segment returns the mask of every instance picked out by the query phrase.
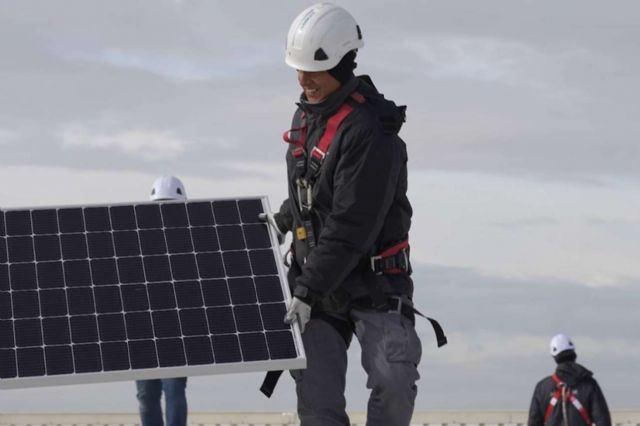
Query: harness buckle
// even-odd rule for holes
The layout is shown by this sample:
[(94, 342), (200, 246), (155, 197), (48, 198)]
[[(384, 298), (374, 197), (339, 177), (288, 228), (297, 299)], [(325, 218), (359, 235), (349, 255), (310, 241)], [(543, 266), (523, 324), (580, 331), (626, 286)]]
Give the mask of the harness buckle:
[(326, 155), (326, 153), (324, 152), (316, 146), (315, 146), (312, 151), (312, 156), (314, 157), (321, 162), (323, 161)]
[(299, 208), (300, 212), (310, 211), (312, 207), (312, 188), (309, 184), (307, 180), (303, 178), (297, 178), (296, 181), (296, 185), (297, 187)]
[[(388, 298), (390, 300), (388, 313), (398, 314), (398, 315), (402, 314), (403, 301), (401, 297), (397, 296), (392, 296)], [(396, 305), (394, 308), (394, 303), (391, 301), (396, 301)]]
[(377, 275), (381, 275), (383, 274), (383, 270), (381, 268), (377, 268), (377, 262), (381, 260), (383, 256), (379, 255), (376, 255), (378, 256), (373, 256), (370, 258), (370, 262), (371, 270)]
[(408, 256), (407, 251), (408, 250), (404, 249), (399, 253), (401, 253), (403, 262), (404, 263), (400, 265), (400, 269), (407, 271), (409, 270), (409, 260)]
[(393, 273), (408, 272), (410, 268), (408, 249), (403, 249), (392, 255), (386, 255), (382, 254), (370, 257), (370, 266), (372, 271), (377, 275), (381, 275), (387, 273)]

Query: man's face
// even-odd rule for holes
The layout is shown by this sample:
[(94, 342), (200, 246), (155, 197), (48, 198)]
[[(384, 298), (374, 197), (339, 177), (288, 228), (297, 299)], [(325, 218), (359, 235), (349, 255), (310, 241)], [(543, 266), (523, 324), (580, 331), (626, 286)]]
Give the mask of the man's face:
[(320, 102), (337, 90), (340, 86), (340, 82), (326, 71), (310, 72), (298, 70), (297, 73), (299, 83), (303, 90), (307, 101), (312, 104)]

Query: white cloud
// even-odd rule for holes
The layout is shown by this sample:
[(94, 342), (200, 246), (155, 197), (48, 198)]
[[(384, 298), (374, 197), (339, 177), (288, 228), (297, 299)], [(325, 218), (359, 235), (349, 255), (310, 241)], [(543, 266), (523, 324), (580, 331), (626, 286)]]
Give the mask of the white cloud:
[[(525, 178), (466, 173), (426, 172), (414, 170), (410, 172), (410, 198), (414, 207), (414, 217), (412, 229), (412, 256), (416, 262), (468, 267), (491, 274), (516, 278), (537, 277), (550, 277), (594, 285), (618, 285), (632, 277), (640, 278), (640, 265), (637, 260), (640, 249), (640, 185), (610, 181), (599, 185), (554, 181), (538, 181)], [(594, 216), (600, 219), (594, 223)]]
[(59, 167), (19, 166), (0, 167), (0, 181), (14, 183), (10, 186), (6, 185), (0, 187), (0, 197), (3, 208), (14, 207), (71, 205), (131, 202), (146, 200), (154, 180), (159, 176), (165, 174), (172, 174), (180, 177), (184, 184), (190, 199), (235, 197), (263, 195), (269, 196), (274, 209), (279, 207), (279, 203), (286, 195), (286, 188), (282, 175), (273, 177), (253, 174), (237, 175), (225, 178), (210, 178), (194, 176), (187, 170), (180, 169), (158, 170), (156, 174), (138, 172), (111, 170), (84, 170)]
[[(561, 99), (565, 97), (580, 98), (585, 95), (575, 87), (571, 87), (564, 74), (573, 65), (578, 61), (592, 59), (595, 54), (582, 47), (574, 46), (561, 46), (550, 49), (545, 49), (519, 41), (477, 36), (447, 35), (424, 36), (418, 40), (404, 40), (403, 47), (421, 58), (429, 75), (434, 79), (457, 80), (497, 83), (512, 86), (522, 86), (542, 92), (546, 95)], [(598, 61), (601, 66), (607, 61), (599, 56)]]
[(186, 140), (178, 138), (169, 131), (160, 131), (141, 129), (134, 129), (111, 133), (102, 133), (94, 132), (80, 125), (66, 125), (58, 135), (64, 148), (86, 148), (98, 150), (114, 150), (140, 157), (145, 160), (152, 161), (170, 159), (184, 152), (191, 143)]
[(166, 53), (136, 52), (130, 52), (120, 49), (109, 48), (102, 51), (96, 55), (95, 59), (119, 67), (145, 70), (165, 77), (169, 77), (181, 80), (206, 80), (216, 73), (216, 68), (211, 64), (203, 64), (185, 57), (170, 55)]
[(177, 51), (171, 49), (154, 48), (142, 49), (96, 46), (90, 48), (73, 46), (65, 44), (51, 44), (48, 49), (58, 56), (75, 61), (81, 61), (105, 64), (119, 68), (140, 70), (180, 82), (201, 81), (217, 78), (224, 79), (241, 77), (256, 71), (260, 67), (268, 67), (274, 64), (280, 64), (281, 51), (276, 49), (273, 44), (262, 41), (251, 41), (243, 42), (235, 39), (235, 46), (223, 45), (228, 51)]
[(223, 164), (233, 171), (248, 174), (257, 174), (270, 177), (271, 178), (285, 178), (285, 166), (283, 162), (275, 162), (269, 163), (262, 161), (246, 161), (242, 162), (236, 161), (225, 163)]
[(405, 48), (416, 52), (428, 66), (431, 76), (438, 78), (452, 78), (487, 81), (512, 81), (519, 61), (534, 55), (534, 51), (529, 47), (523, 44), (512, 42), (508, 42), (485, 38), (472, 38), (456, 36), (448, 37), (430, 37), (425, 40), (417, 41), (405, 40)]

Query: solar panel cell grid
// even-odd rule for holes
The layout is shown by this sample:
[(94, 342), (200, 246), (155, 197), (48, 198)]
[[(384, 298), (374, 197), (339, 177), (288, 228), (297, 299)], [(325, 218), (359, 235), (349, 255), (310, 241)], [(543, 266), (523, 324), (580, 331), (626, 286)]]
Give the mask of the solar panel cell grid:
[(135, 211), (133, 206), (114, 206), (109, 208), (110, 215), (112, 227), (113, 231), (122, 230), (134, 230), (138, 229), (135, 216)]
[(57, 234), (59, 231), (58, 226), (58, 222), (56, 210), (52, 209), (46, 210), (37, 210), (32, 212), (32, 218), (33, 230), (34, 234)]
[(7, 256), (6, 237), (2, 236), (0, 236), (0, 263), (6, 263), (8, 259)]
[(0, 291), (7, 291), (10, 289), (9, 270), (8, 265), (4, 264), (0, 264)]
[(89, 381), (105, 381), (104, 372), (126, 372), (136, 379), (136, 371), (159, 371), (155, 377), (163, 377), (162, 369), (177, 367), (189, 369), (195, 366), (237, 365), (241, 366), (255, 361), (302, 360), (301, 345), (291, 326), (282, 322), (285, 310), (282, 273), (278, 270), (268, 227), (257, 218), (263, 210), (263, 199), (211, 200), (182, 203), (144, 203), (129, 205), (20, 209), (0, 212), (0, 380), (0, 387), (5, 386), (6, 379), (41, 378), (43, 384), (57, 384), (53, 378), (72, 377), (64, 382), (74, 383), (74, 377), (93, 372)]
[(32, 229), (30, 215), (30, 211), (11, 211), (6, 213), (5, 217), (6, 223), (6, 236), (32, 235)]

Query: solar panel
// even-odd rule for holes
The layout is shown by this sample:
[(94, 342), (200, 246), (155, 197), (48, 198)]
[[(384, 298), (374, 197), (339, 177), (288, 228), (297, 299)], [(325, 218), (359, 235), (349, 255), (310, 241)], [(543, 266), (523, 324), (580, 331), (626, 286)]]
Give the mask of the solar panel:
[(305, 368), (306, 361), (298, 327), (284, 324), (285, 302), (290, 296), (283, 269), (276, 237), (267, 225), (258, 220), (258, 214), (269, 209), (266, 197), (245, 199), (222, 199), (175, 202), (80, 206), (0, 210), (0, 388), (7, 388), (187, 376), (222, 373)]

